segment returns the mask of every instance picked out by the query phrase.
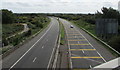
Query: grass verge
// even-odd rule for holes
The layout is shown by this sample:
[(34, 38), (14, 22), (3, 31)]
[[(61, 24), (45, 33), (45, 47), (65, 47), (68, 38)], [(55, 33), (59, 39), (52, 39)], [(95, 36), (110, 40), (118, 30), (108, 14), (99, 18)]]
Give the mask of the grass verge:
[(60, 41), (60, 45), (64, 45), (65, 43), (65, 30), (63, 25), (62, 22), (59, 21), (60, 29), (61, 40)]

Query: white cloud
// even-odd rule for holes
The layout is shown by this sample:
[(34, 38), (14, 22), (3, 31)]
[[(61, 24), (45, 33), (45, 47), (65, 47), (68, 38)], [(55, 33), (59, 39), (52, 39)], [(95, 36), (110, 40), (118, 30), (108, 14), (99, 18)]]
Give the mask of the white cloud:
[(48, 12), (46, 13), (52, 12), (56, 12), (54, 13), (59, 12), (70, 12), (79, 13), (77, 12), (84, 13), (92, 13), (90, 12), (94, 13), (98, 10), (100, 10), (103, 6), (108, 7), (112, 7), (116, 9), (117, 9), (118, 5), (117, 5), (119, 0), (113, 1), (115, 0), (98, 0), (100, 1), (96, 0), (3, 0), (2, 4), (2, 8), (4, 8), (12, 10), (14, 12), (21, 12), (19, 13), (24, 12), (34, 12), (32, 13), (37, 12), (44, 13)]

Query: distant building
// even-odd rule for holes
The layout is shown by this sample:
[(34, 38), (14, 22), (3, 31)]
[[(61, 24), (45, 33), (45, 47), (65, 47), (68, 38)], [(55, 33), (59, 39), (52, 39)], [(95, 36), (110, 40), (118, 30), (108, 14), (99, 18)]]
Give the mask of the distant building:
[(120, 0), (118, 3), (118, 10), (120, 13)]
[(113, 35), (118, 34), (118, 21), (115, 19), (97, 19), (96, 22), (96, 34), (102, 37), (107, 37), (109, 35)]

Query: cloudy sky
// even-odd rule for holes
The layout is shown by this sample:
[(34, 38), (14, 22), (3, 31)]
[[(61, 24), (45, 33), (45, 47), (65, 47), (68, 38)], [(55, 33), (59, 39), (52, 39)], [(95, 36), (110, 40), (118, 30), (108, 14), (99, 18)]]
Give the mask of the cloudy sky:
[(115, 9), (118, 9), (118, 1), (120, 1), (120, 0), (2, 0), (2, 7), (0, 9), (7, 9), (11, 10), (15, 13), (94, 13), (98, 10), (100, 10), (103, 6), (106, 7), (111, 7)]

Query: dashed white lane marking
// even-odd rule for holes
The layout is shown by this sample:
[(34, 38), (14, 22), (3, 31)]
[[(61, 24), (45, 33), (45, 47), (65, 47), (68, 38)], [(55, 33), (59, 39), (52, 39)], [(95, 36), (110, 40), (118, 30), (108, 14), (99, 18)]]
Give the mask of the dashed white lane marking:
[(42, 47), (43, 50), (44, 46), (44, 44)]
[(90, 69), (92, 69), (92, 66), (90, 64)]
[[(78, 40), (78, 45), (80, 43)], [(84, 50), (81, 51), (84, 53)]]
[(84, 53), (83, 49), (82, 52)]
[(33, 61), (34, 63), (36, 61), (37, 57), (35, 57)]

